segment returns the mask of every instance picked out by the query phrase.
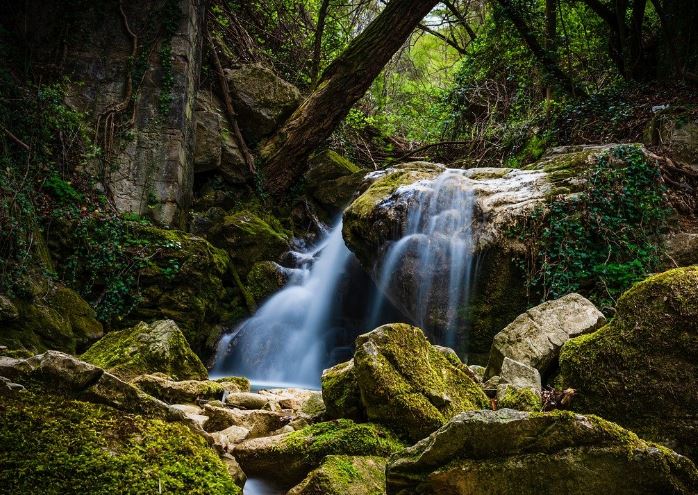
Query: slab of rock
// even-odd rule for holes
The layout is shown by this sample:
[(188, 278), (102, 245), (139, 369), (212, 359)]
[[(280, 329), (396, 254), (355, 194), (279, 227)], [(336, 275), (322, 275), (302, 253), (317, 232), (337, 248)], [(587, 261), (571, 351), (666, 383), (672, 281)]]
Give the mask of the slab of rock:
[(618, 299), (616, 317), (607, 325), (593, 334), (581, 336), (566, 343), (560, 355), (560, 386), (574, 388), (578, 392), (572, 402), (572, 408), (580, 412), (598, 414), (633, 430), (643, 437), (660, 442), (679, 452), (698, 460), (698, 388), (695, 381), (698, 376), (698, 265), (672, 270), (650, 277), (636, 285)]
[(325, 410), (321, 392), (312, 390), (294, 388), (261, 390), (260, 389), (259, 394), (269, 398), (271, 402), (276, 403), (281, 410), (286, 411), (290, 411), (294, 414), (301, 414), (310, 417), (322, 414)]
[(235, 408), (251, 410), (266, 409), (270, 409), (273, 401), (270, 397), (258, 393), (244, 392), (226, 394), (225, 400), (225, 404)]
[(264, 410), (242, 410), (208, 404), (204, 404), (203, 408), (204, 414), (210, 418), (204, 426), (204, 429), (208, 432), (220, 431), (232, 426), (237, 426), (246, 428), (249, 432), (249, 438), (254, 438), (268, 436), (273, 432), (289, 424), (293, 418), (284, 413)]
[(371, 456), (386, 456), (401, 449), (402, 445), (390, 431), (374, 424), (357, 424), (349, 420), (339, 420), (334, 422), (319, 423), (291, 433), (248, 440), (235, 446), (232, 453), (248, 476), (260, 476), (290, 487), (300, 482), (313, 469), (319, 466), (327, 455)]
[(354, 359), (354, 371), (361, 394), (362, 403), (368, 419), (386, 425), (414, 440), (422, 438), (438, 428), (459, 412), (489, 407), (489, 402), (482, 389), (464, 370), (465, 366), (456, 366), (441, 352), (430, 344), (421, 329), (405, 324), (387, 324), (357, 338)]
[(175, 404), (171, 406), (171, 408), (178, 411), (181, 411), (187, 419), (189, 419), (192, 423), (197, 424), (199, 428), (203, 429), (203, 425), (208, 421), (208, 417), (202, 414), (202, 409), (200, 407), (189, 404)]
[(243, 488), (246, 481), (247, 477), (240, 466), (236, 459), (231, 455), (226, 453), (221, 456), (221, 460), (222, 460), (226, 467), (227, 471), (233, 479), (235, 483), (238, 487)]
[(168, 403), (195, 403), (199, 400), (221, 400), (226, 391), (223, 384), (214, 381), (206, 380), (191, 380), (177, 381), (169, 380), (166, 375), (158, 374), (152, 374), (138, 376), (131, 382), (143, 391)]
[(600, 418), (592, 416), (587, 417), (563, 411), (535, 414), (503, 409), (496, 411), (471, 411), (457, 416), (430, 436), (390, 458), (386, 471), (388, 495), (424, 494), (475, 495), (506, 494), (529, 495), (584, 495), (602, 493), (625, 495), (644, 493), (691, 494), (698, 485), (698, 470), (689, 459), (667, 449), (660, 449), (639, 439), (635, 434)]
[(386, 462), (385, 458), (370, 456), (339, 456), (331, 455), (326, 457), (322, 464), (317, 468), (309, 473), (303, 481), (288, 491), (288, 495), (377, 495), (385, 493), (385, 468)]
[(562, 346), (568, 339), (599, 329), (606, 321), (605, 316), (589, 301), (580, 295), (572, 293), (555, 300), (543, 303), (525, 312), (495, 336), (490, 353), (489, 361), (485, 374), (485, 379), (500, 374), (505, 357), (537, 369), (543, 375), (556, 361)]
[(310, 167), (304, 176), (307, 190), (320, 205), (332, 213), (338, 212), (348, 204), (354, 194), (362, 183), (365, 175), (360, 168), (334, 151), (329, 150), (322, 152), (311, 158), (309, 162)]
[(230, 451), (237, 444), (249, 437), (250, 432), (248, 429), (238, 426), (231, 426), (223, 430), (212, 433), (211, 435), (216, 445), (218, 445), (226, 451)]
[(509, 358), (505, 357), (501, 368), (500, 377), (500, 383), (504, 383), (509, 384), (516, 388), (530, 388), (540, 393), (541, 389), (541, 376), (537, 369)]
[(197, 355), (193, 352), (184, 336), (173, 320), (162, 320), (149, 324), (142, 322), (130, 329), (110, 332), (92, 346), (82, 355), (82, 359), (106, 370), (128, 381), (139, 375), (158, 372), (177, 380), (206, 380), (208, 376), (207, 370)]

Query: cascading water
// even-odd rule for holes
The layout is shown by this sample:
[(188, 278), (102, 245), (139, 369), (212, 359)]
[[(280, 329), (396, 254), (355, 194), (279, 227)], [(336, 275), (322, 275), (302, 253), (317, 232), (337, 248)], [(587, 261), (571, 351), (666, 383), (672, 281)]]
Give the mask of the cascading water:
[[(440, 329), (440, 343), (452, 347), (457, 347), (457, 330), (463, 324), (464, 314), (472, 286), (474, 260), (473, 219), (475, 200), (473, 181), (466, 176), (466, 171), (448, 168), (434, 180), (420, 182), (399, 193), (410, 196), (404, 231), (400, 239), (388, 245), (380, 263), (374, 268), (380, 290), (371, 310), (371, 321), (376, 322), (386, 302), (385, 294), (400, 292), (413, 299), (409, 305), (405, 301), (394, 301), (418, 326), (428, 329), (438, 320)], [(399, 291), (389, 291), (393, 283), (410, 289)], [(410, 313), (405, 307), (417, 308)]]
[(219, 343), (213, 375), (236, 374), (245, 376), (257, 383), (293, 384), (312, 388), (318, 386), (322, 370), (329, 365), (331, 319), (338, 311), (338, 286), (342, 279), (351, 255), (342, 238), (342, 225), (340, 221), (318, 246), (305, 253), (296, 253), (301, 261), (301, 267), (294, 272), (289, 283), (261, 306), (254, 316), (243, 322), (231, 333), (223, 337)]

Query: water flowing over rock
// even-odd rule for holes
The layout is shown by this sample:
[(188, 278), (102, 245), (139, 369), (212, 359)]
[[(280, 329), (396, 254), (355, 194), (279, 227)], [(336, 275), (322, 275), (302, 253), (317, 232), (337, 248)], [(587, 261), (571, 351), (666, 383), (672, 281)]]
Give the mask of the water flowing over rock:
[(336, 296), (337, 287), (351, 254), (345, 246), (342, 239), (341, 225), (334, 228), (320, 245), (305, 253), (299, 253), (306, 261), (305, 266), (293, 275), (287, 287), (275, 294), (249, 319), (220, 340), (214, 374), (230, 373), (244, 375), (255, 381), (300, 383), (312, 386), (317, 385), (323, 368), (327, 365), (329, 352), (327, 331)]
[(558, 494), (581, 495), (604, 493), (621, 495), (648, 494), (691, 494), (698, 483), (698, 470), (690, 460), (673, 452), (642, 441), (634, 434), (600, 418), (582, 416), (567, 412), (536, 414), (503, 409), (496, 411), (474, 411), (461, 414), (433, 434), (390, 458), (386, 471), (388, 495), (483, 495), (487, 494), (548, 495)]
[[(479, 168), (464, 170), (447, 169), (441, 165), (421, 162), (408, 163), (366, 176), (371, 185), (346, 209), (344, 216), (344, 237), (348, 246), (357, 256), (388, 300), (412, 321), (424, 328), (440, 343), (457, 346), (457, 350), (483, 354), (488, 351), (493, 335), (526, 309), (528, 295), (525, 286), (525, 274), (512, 258), (525, 252), (523, 246), (511, 233), (513, 227), (530, 216), (551, 194), (571, 194), (580, 188), (579, 171), (585, 169), (593, 157), (608, 148), (595, 147), (576, 150), (558, 150), (529, 169)], [(373, 309), (379, 314), (380, 301)]]
[(578, 395), (571, 404), (578, 412), (598, 414), (633, 430), (645, 438), (660, 442), (697, 460), (698, 458), (698, 390), (695, 385), (698, 374), (698, 265), (668, 271), (651, 277), (637, 284), (618, 299), (616, 317), (597, 332), (572, 339), (563, 346), (560, 357), (561, 385), (577, 389)]

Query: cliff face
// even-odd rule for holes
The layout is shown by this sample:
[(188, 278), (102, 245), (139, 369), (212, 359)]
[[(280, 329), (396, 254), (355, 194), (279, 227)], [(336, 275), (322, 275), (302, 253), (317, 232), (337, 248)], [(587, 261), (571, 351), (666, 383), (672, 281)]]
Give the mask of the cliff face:
[(84, 165), (98, 177), (108, 196), (119, 210), (148, 216), (162, 225), (184, 226), (184, 213), (190, 204), (193, 178), (194, 105), (201, 63), (202, 42), (204, 35), (205, 6), (203, 0), (179, 0), (72, 2), (31, 0), (21, 5), (0, 7), (16, 37), (25, 41), (23, 49), (31, 53), (34, 65), (69, 78), (68, 104), (75, 109), (86, 113), (97, 129), (95, 144), (102, 148), (103, 154)]

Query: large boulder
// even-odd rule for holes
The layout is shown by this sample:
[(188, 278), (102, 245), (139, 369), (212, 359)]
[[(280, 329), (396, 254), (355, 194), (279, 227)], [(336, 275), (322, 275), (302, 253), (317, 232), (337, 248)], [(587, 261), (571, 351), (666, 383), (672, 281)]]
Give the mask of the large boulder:
[[(458, 354), (467, 353), (471, 362), (486, 361), (493, 336), (526, 309), (530, 302), (524, 261), (528, 255), (525, 243), (516, 234), (542, 211), (552, 197), (570, 197), (585, 188), (585, 173), (598, 162), (599, 157), (612, 151), (613, 145), (603, 146), (571, 147), (556, 149), (525, 169), (494, 168), (452, 169), (434, 163), (412, 162), (369, 174), (366, 180), (372, 183), (345, 210), (343, 232), (345, 241), (389, 301), (410, 320), (414, 321), (438, 341), (452, 346), (459, 341)], [(448, 283), (457, 266), (458, 279), (466, 283)]]
[(485, 372), (485, 379), (501, 374), (503, 361), (507, 358), (537, 369), (543, 376), (552, 366), (556, 366), (560, 350), (565, 342), (574, 337), (597, 330), (606, 322), (604, 315), (589, 301), (578, 294), (569, 294), (558, 299), (545, 302), (523, 313), (494, 337), (487, 368)]
[(380, 457), (370, 456), (341, 456), (331, 455), (326, 457), (322, 464), (310, 473), (304, 480), (289, 491), (287, 495), (379, 495), (385, 493), (385, 470), (386, 460)]
[(280, 78), (270, 69), (260, 64), (246, 64), (234, 69), (226, 69), (225, 74), (231, 93), (235, 109), (239, 116), (240, 121), (245, 124), (240, 126), (244, 136), (250, 143), (256, 143), (263, 137), (272, 133), (295, 109), (300, 104), (301, 96), (297, 88)]
[(345, 418), (360, 421), (364, 419), (365, 413), (361, 400), (361, 394), (355, 373), (354, 360), (352, 359), (346, 362), (338, 364), (331, 368), (324, 370), (321, 377), (322, 395), (326, 408), (326, 414), (329, 419), (334, 419)]
[(195, 403), (201, 400), (221, 400), (226, 393), (235, 393), (243, 391), (235, 382), (221, 382), (209, 380), (192, 380), (174, 381), (167, 378), (167, 376), (160, 373), (152, 374), (142, 375), (135, 378), (132, 383), (145, 392), (159, 399), (171, 404), (176, 403)]
[(477, 495), (484, 494), (551, 495), (555, 494), (584, 495), (598, 493), (611, 493), (620, 495), (643, 494), (691, 494), (698, 485), (698, 470), (690, 460), (664, 448), (659, 448), (640, 439), (633, 433), (598, 417), (577, 415), (569, 412), (531, 413), (503, 409), (496, 411), (474, 411), (461, 414), (427, 438), (391, 457), (386, 470), (388, 494), (398, 495), (419, 494)]
[(386, 456), (402, 449), (402, 445), (390, 431), (373, 424), (357, 424), (349, 420), (336, 421), (316, 424), (291, 433), (247, 440), (235, 446), (232, 452), (248, 476), (261, 476), (271, 479), (289, 487), (300, 482), (311, 470), (319, 466), (325, 457), (329, 455), (374, 456)]
[(354, 371), (366, 416), (369, 420), (383, 424), (413, 440), (422, 438), (438, 428), (459, 412), (489, 407), (489, 401), (480, 386), (461, 368), (455, 365), (440, 351), (430, 344), (421, 329), (405, 324), (387, 324), (357, 338), (354, 359)]
[(0, 395), (2, 415), (0, 422), (0, 492), (17, 494), (46, 493), (203, 493), (213, 495), (238, 495), (242, 492), (235, 484), (228, 468), (204, 437), (181, 422), (169, 422), (146, 415), (128, 413), (121, 409), (58, 395), (55, 388), (47, 387), (42, 392), (26, 391), (9, 398)]
[(148, 324), (141, 322), (132, 328), (108, 333), (85, 352), (81, 357), (86, 361), (105, 369), (111, 373), (128, 380), (140, 375), (152, 373), (162, 373), (176, 380), (205, 380), (208, 375), (206, 368), (189, 346), (184, 336), (173, 320), (163, 320)]
[(317, 202), (331, 214), (335, 214), (347, 205), (356, 191), (362, 183), (365, 175), (360, 168), (332, 150), (327, 150), (316, 155), (309, 162), (309, 169), (304, 176), (306, 189)]
[(651, 277), (637, 284), (619, 299), (615, 318), (597, 332), (570, 340), (563, 346), (560, 358), (561, 386), (577, 389), (577, 393), (572, 403), (574, 409), (581, 412), (598, 414), (635, 431), (642, 436), (665, 444), (696, 459), (698, 454), (698, 390), (695, 385), (698, 373), (698, 265), (668, 271)]
[(53, 349), (72, 353), (81, 352), (104, 334), (102, 324), (97, 320), (95, 310), (74, 291), (65, 287), (54, 287), (44, 284), (39, 284), (42, 288), (36, 287), (36, 293), (27, 298), (11, 300), (4, 296), (0, 296), (0, 343), (14, 349), (24, 348), (34, 352), (41, 352), (48, 349)]

